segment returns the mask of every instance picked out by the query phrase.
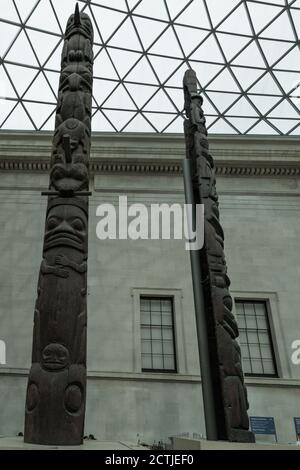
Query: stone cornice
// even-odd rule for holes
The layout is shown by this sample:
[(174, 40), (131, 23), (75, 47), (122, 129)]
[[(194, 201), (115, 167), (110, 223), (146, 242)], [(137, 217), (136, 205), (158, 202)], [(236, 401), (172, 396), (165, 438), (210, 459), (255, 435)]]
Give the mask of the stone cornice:
[[(105, 133), (93, 135), (91, 158), (91, 170), (92, 174), (115, 173), (140, 173), (176, 175), (181, 174), (181, 162), (185, 154), (184, 136), (180, 134), (117, 134)], [(249, 137), (215, 136), (210, 138), (211, 151), (215, 159), (217, 170), (217, 175), (221, 176), (268, 177), (296, 177), (300, 175), (300, 137), (281, 137), (257, 136)], [(49, 156), (51, 152), (51, 145), (52, 133), (12, 132), (0, 132), (0, 171), (40, 173), (48, 172), (50, 168)]]

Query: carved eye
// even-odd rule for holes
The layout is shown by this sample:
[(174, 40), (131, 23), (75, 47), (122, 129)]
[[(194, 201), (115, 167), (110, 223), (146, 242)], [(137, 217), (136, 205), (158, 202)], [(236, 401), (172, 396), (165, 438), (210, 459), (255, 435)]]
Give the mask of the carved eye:
[(55, 217), (50, 217), (47, 222), (47, 226), (48, 230), (51, 230), (55, 228), (59, 225), (59, 222), (57, 218)]
[(82, 231), (84, 228), (84, 224), (82, 220), (78, 218), (77, 218), (73, 220), (71, 224), (74, 229), (80, 231)]

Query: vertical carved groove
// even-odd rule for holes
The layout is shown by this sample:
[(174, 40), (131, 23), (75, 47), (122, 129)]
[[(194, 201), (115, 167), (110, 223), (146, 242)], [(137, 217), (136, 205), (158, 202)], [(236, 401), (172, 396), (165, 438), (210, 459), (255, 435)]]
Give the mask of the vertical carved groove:
[(213, 381), (215, 407), (217, 416), (218, 438), (224, 440), (247, 442), (254, 442), (254, 435), (249, 431), (248, 406), (247, 393), (245, 385), (241, 362), (241, 353), (237, 338), (239, 334), (237, 324), (232, 311), (232, 299), (229, 292), (230, 280), (228, 276), (224, 252), (224, 233), (220, 223), (218, 197), (216, 189), (215, 168), (214, 162), (209, 150), (205, 118), (202, 108), (203, 100), (197, 89), (197, 78), (194, 70), (188, 70), (184, 77), (185, 110), (187, 118), (184, 124), (187, 158), (193, 161), (193, 183), (194, 191), (197, 196), (197, 202), (204, 204), (205, 215), (204, 226), (205, 239), (204, 246), (200, 252), (200, 260), (203, 279), (203, 288), (206, 320), (209, 339), (209, 358)]
[(83, 441), (86, 393), (86, 363), (87, 289), (88, 219), (89, 162), (91, 134), (91, 119), (93, 68), (93, 27), (87, 14), (80, 13), (77, 4), (75, 13), (68, 19), (62, 56), (56, 120), (52, 154), (43, 251), (34, 316), (32, 363), (28, 381), (25, 417), (25, 442), (38, 444), (61, 445), (80, 445)]

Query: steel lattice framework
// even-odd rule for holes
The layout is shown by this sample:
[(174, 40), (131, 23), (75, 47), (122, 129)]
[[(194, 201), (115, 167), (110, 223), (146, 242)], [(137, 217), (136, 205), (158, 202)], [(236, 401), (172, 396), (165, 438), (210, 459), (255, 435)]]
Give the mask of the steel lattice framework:
[[(80, 0), (80, 8), (91, 16), (95, 31), (95, 51), (93, 114), (93, 131), (142, 132), (182, 132), (183, 103), (182, 80), (185, 71), (189, 66), (196, 71), (205, 100), (204, 108), (210, 133), (299, 135), (300, 55), (299, 46), (300, 24), (300, 0), (85, 0)], [(1, 0), (0, 18), (0, 129), (53, 130), (63, 34), (66, 21), (75, 6), (76, 0)]]

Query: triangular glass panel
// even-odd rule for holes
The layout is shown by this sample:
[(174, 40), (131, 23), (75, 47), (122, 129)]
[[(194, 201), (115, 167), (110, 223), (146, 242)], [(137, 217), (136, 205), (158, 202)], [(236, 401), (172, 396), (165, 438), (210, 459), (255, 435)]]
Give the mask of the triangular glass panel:
[(145, 111), (151, 111), (172, 112), (176, 112), (176, 110), (171, 102), (164, 92), (165, 91), (159, 90), (146, 106), (144, 108)]
[(209, 129), (210, 129), (210, 128), (217, 119), (217, 116), (207, 116), (205, 117), (206, 121), (206, 128)]
[(197, 60), (211, 62), (224, 62), (224, 60), (219, 47), (213, 35), (210, 35), (201, 45), (190, 57), (189, 59), (192, 60)]
[[(106, 6), (114, 9), (127, 11), (127, 8), (125, 0), (93, 0), (94, 5), (95, 4), (97, 4), (100, 6)], [(136, 0), (137, 3), (138, 0)]]
[(132, 84), (128, 83), (128, 85), (125, 81), (125, 87), (133, 98), (137, 105), (139, 109), (142, 108), (145, 103), (152, 97), (155, 92), (157, 88), (153, 86), (138, 84)]
[(291, 40), (291, 41), (295, 39), (291, 24), (287, 13), (283, 12), (268, 28), (261, 33), (262, 37), (287, 40)]
[(280, 83), (283, 88), (285, 93), (289, 93), (293, 90), (298, 88), (299, 86), (300, 79), (299, 78), (299, 73), (295, 72), (288, 72), (274, 71), (274, 74)]
[(268, 115), (268, 117), (281, 118), (293, 118), (300, 119), (300, 113), (296, 111), (292, 105), (285, 99)]
[(254, 40), (250, 44), (233, 62), (234, 65), (241, 65), (257, 67), (265, 67), (265, 64), (262, 57), (257, 45)]
[(225, 66), (206, 63), (202, 63), (191, 61), (190, 60), (190, 64), (193, 70), (196, 72), (201, 88), (205, 88), (209, 82), (213, 80), (216, 76), (224, 67)]
[(110, 123), (100, 110), (97, 113), (93, 115), (92, 120), (92, 128), (93, 132), (115, 132), (116, 130)]
[(132, 100), (130, 96), (122, 84), (120, 84), (115, 90), (109, 98), (103, 103), (103, 107), (108, 108), (112, 108), (128, 110), (134, 110), (137, 108), (136, 107)]
[(30, 100), (46, 102), (56, 102), (56, 97), (53, 93), (46, 80), (42, 72), (41, 72), (34, 81), (24, 96), (25, 100)]
[[(216, 118), (219, 113), (219, 110), (214, 106), (218, 106), (217, 105), (211, 98), (214, 98), (214, 96), (210, 97), (207, 93), (203, 94), (202, 93), (203, 101), (203, 109), (205, 116), (210, 115), (216, 115)], [(226, 107), (223, 101), (222, 105), (225, 110), (228, 106), (226, 104)], [(216, 103), (219, 100), (221, 95), (216, 98)], [(235, 94), (235, 99), (237, 99), (236, 95)], [(214, 93), (211, 94), (214, 95)]]
[[(300, 10), (297, 10), (292, 8), (290, 9), (293, 20), (293, 22), (295, 26), (297, 32), (298, 38), (300, 35)], [(300, 7), (300, 4), (299, 5)]]
[(206, 92), (207, 96), (210, 98), (212, 102), (221, 113), (222, 113), (233, 103), (239, 98), (239, 94), (222, 93), (210, 92)]
[(126, 44), (126, 49), (131, 50), (142, 51), (142, 48), (135, 30), (133, 26), (130, 18), (128, 18), (121, 26), (118, 31), (117, 31), (109, 42), (109, 46), (124, 47)]
[(226, 113), (229, 116), (242, 116), (247, 117), (258, 116), (257, 112), (255, 111), (253, 107), (245, 97), (241, 97)]
[(183, 89), (173, 88), (164, 88), (166, 92), (173, 102), (178, 111), (182, 111), (184, 107), (184, 100)]
[(55, 109), (55, 105), (49, 105), (41, 103), (32, 103), (24, 102), (24, 105), (29, 113), (35, 124), (38, 129), (42, 127), (48, 119), (51, 114), (54, 110)]
[(52, 32), (60, 34), (60, 29), (52, 8), (48, 0), (41, 0), (37, 7), (35, 9), (33, 13), (30, 17), (27, 23), (28, 26), (31, 26), (36, 28), (45, 29)]
[(5, 58), (5, 53), (13, 42), (15, 38), (20, 30), (20, 28), (16, 26), (1, 22), (1, 35), (0, 50), (0, 54), (1, 58)]
[(127, 16), (123, 13), (119, 12), (100, 7), (101, 6), (93, 6), (93, 11), (98, 28), (104, 42), (106, 42), (114, 33), (118, 27)]
[(209, 84), (208, 89), (211, 90), (226, 91), (230, 92), (235, 91), (239, 91), (239, 88), (228, 69), (225, 69)]
[(35, 51), (42, 66), (58, 44), (60, 40), (60, 38), (56, 36), (32, 30), (28, 30), (28, 35)]
[(23, 107), (20, 102), (3, 125), (1, 129), (20, 130), (18, 129), (27, 130), (32, 130), (35, 128), (34, 127)]
[(155, 113), (151, 113), (147, 112), (148, 113), (144, 113), (147, 118), (153, 125), (157, 130), (159, 132), (163, 132), (166, 127), (173, 121), (176, 115), (172, 114)]
[(279, 133), (274, 128), (267, 124), (267, 122), (263, 121), (261, 121), (251, 129), (248, 133), (249, 134), (268, 135), (278, 135)]
[(50, 88), (52, 87), (52, 90), (56, 98), (58, 94), (59, 82), (60, 78), (60, 74), (55, 72), (51, 72), (47, 71), (49, 72), (45, 72), (45, 74), (50, 83), (51, 87)]
[(258, 33), (282, 10), (281, 8), (273, 5), (266, 5), (265, 3), (261, 4), (252, 2), (247, 2), (247, 4), (255, 32)]
[(109, 53), (120, 76), (122, 79), (137, 62), (141, 56), (139, 53), (132, 52), (124, 50), (116, 49), (109, 48)]
[(228, 0), (224, 1), (216, 0), (206, 0), (207, 5), (210, 13), (210, 16), (212, 20), (213, 26), (217, 26), (234, 8), (239, 2), (240, 4), (240, 0)]
[(299, 136), (300, 134), (300, 125), (298, 125), (293, 131), (288, 134), (291, 135), (295, 135)]
[(134, 8), (139, 2), (139, 0), (127, 0), (128, 6), (129, 6), (129, 10), (132, 11)]
[(14, 0), (19, 13), (23, 22), (27, 19), (30, 13), (32, 12), (33, 8), (37, 6), (37, 0), (25, 0), (27, 1), (21, 0)]
[(164, 132), (169, 134), (170, 133), (183, 133), (184, 131), (183, 123), (184, 123), (182, 116), (178, 116), (173, 122), (172, 121), (165, 130)]
[(168, 25), (165, 23), (160, 22), (149, 19), (133, 16), (133, 19), (145, 50), (149, 48), (162, 32)]
[(221, 118), (216, 123), (212, 125), (209, 129), (210, 134), (237, 134), (238, 132), (234, 130), (234, 128), (229, 125), (225, 120)]
[(118, 78), (117, 74), (107, 53), (106, 49), (102, 49), (102, 50), (95, 58), (94, 64), (94, 68), (93, 72), (95, 77), (103, 78), (118, 79)]
[(0, 97), (3, 98), (15, 98), (17, 97), (12, 85), (3, 67), (4, 66), (0, 66)]
[(246, 46), (251, 40), (250, 38), (241, 36), (227, 34), (225, 33), (217, 33), (217, 36), (221, 44), (224, 53), (226, 57), (227, 61), (231, 61), (238, 52)]
[(280, 97), (275, 97), (266, 95), (262, 96), (248, 95), (251, 100), (260, 112), (261, 114), (265, 115), (280, 99)]
[(292, 43), (276, 41), (260, 39), (259, 42), (269, 65), (271, 66), (290, 49), (293, 44)]
[(276, 64), (276, 69), (281, 69), (299, 71), (300, 58), (300, 54), (299, 47), (297, 44), (281, 61)]
[(104, 80), (99, 79), (95, 78), (93, 84), (93, 95), (95, 99), (99, 106), (101, 106), (103, 102), (104, 102), (113, 90), (117, 87), (118, 83), (114, 81)]
[[(1, 18), (4, 19), (15, 22), (20, 22), (19, 17), (12, 1), (13, 0), (5, 0), (5, 2), (2, 2), (1, 9)], [(2, 22), (1, 24), (1, 30), (2, 28)]]
[(183, 84), (183, 80), (184, 74), (189, 67), (186, 62), (183, 62), (181, 66), (174, 72), (170, 78), (165, 84), (166, 86), (170, 86), (181, 87), (182, 89)]
[(179, 67), (182, 62), (180, 60), (163, 57), (153, 56), (149, 56), (150, 61), (152, 64), (158, 76), (161, 83), (165, 82), (175, 70), (175, 69)]
[(22, 64), (37, 66), (38, 64), (31, 47), (25, 34), (23, 30), (19, 35), (6, 57), (6, 60)]
[(148, 121), (140, 114), (138, 114), (126, 127), (124, 130), (126, 132), (148, 132), (152, 133), (155, 132), (154, 128), (150, 125)]
[(103, 110), (103, 112), (114, 125), (117, 129), (119, 133), (126, 125), (131, 119), (134, 115), (135, 113), (131, 111), (115, 110)]
[(190, 1), (191, 0), (177, 0), (175, 3), (174, 0), (167, 0), (168, 9), (171, 17), (171, 19), (173, 19), (182, 12), (182, 11), (187, 5)]
[(151, 47), (149, 51), (151, 54), (153, 53), (170, 56), (172, 57), (183, 58), (183, 55), (180, 48), (176, 37), (171, 27), (169, 27), (162, 35), (155, 44)]
[(49, 59), (44, 65), (45, 68), (55, 70), (60, 71), (61, 65), (61, 59), (63, 44), (63, 42), (61, 42), (53, 52), (51, 55), (51, 57)]
[(238, 81), (240, 85), (244, 91), (248, 89), (264, 72), (264, 70), (260, 69), (248, 68), (232, 66), (231, 69), (234, 74), (238, 80)]
[(26, 67), (18, 66), (7, 64), (6, 67), (8, 72), (15, 87), (17, 91), (19, 96), (22, 96), (30, 84), (38, 74), (38, 70)]
[(43, 126), (41, 130), (54, 131), (55, 129), (55, 111)]
[(202, 30), (185, 26), (176, 25), (175, 28), (177, 34), (182, 47), (186, 56), (190, 54), (210, 33), (207, 31)]
[(294, 128), (298, 123), (298, 121), (297, 120), (273, 119), (268, 120), (274, 125), (284, 134), (288, 134), (290, 130)]
[(227, 117), (228, 121), (231, 123), (243, 134), (247, 133), (247, 131), (254, 123), (258, 121), (258, 119), (241, 117), (237, 118)]
[(138, 82), (142, 82), (148, 84), (158, 84), (158, 81), (148, 61), (144, 56), (128, 75), (126, 78), (127, 81)]
[(0, 127), (1, 125), (8, 115), (17, 104), (17, 102), (15, 101), (3, 99), (0, 98)]
[(267, 73), (252, 87), (250, 88), (250, 92), (253, 93), (257, 93), (265, 95), (281, 95), (281, 91), (279, 87), (278, 87), (271, 74)]
[(150, 2), (147, 0), (142, 0), (136, 8), (134, 12), (136, 14), (149, 17), (152, 18), (156, 18), (160, 20), (167, 20), (168, 22), (168, 15), (165, 7), (164, 0), (155, 0), (154, 2)]
[(203, 2), (193, 1), (175, 21), (180, 24), (185, 24), (201, 28), (205, 28), (210, 29), (210, 25), (205, 7)]
[(239, 34), (245, 34), (252, 35), (252, 32), (246, 12), (244, 2), (219, 26), (218, 31), (233, 32)]

